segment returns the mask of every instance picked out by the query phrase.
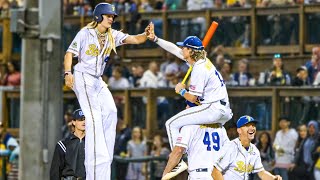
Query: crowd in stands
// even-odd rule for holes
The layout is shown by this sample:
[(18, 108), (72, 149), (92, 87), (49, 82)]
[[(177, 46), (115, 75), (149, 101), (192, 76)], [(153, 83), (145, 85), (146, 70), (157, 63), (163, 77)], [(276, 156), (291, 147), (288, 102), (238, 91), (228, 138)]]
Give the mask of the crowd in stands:
[[(296, 127), (292, 127), (292, 120), (286, 116), (281, 116), (278, 120), (278, 130), (275, 135), (271, 134), (267, 131), (263, 131), (259, 132), (254, 142), (259, 150), (261, 155), (263, 165), (266, 170), (281, 175), (284, 180), (320, 180), (320, 137), (319, 126), (320, 121), (311, 120)], [(170, 152), (168, 146), (168, 140), (163, 129), (149, 138), (145, 136), (141, 128), (137, 126), (133, 127), (129, 127), (124, 121), (120, 113), (118, 113), (118, 119), (116, 140), (115, 149), (115, 155), (124, 158), (139, 158), (147, 156), (164, 157), (168, 157)], [(155, 178), (160, 180), (167, 161), (154, 161), (155, 166), (151, 166), (150, 162), (138, 163), (129, 163), (114, 161), (113, 166), (115, 166), (113, 173), (113, 177), (120, 180), (124, 179), (129, 180), (140, 180), (147, 179), (152, 172)], [(230, 139), (237, 138), (237, 132), (234, 120), (230, 120), (225, 126)], [(252, 174), (251, 180), (259, 180), (258, 176)], [(156, 167), (153, 169), (150, 167)]]

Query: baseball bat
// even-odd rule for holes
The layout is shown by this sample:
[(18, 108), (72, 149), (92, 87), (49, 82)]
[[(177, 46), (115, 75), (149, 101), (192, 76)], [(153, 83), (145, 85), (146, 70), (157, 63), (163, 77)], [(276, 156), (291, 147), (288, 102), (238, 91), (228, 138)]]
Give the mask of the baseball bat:
[[(215, 32), (218, 26), (218, 23), (215, 21), (213, 21), (210, 26), (202, 42), (202, 43), (205, 49), (206, 45), (207, 46)], [(184, 78), (181, 83), (184, 84), (185, 84), (186, 81), (192, 70), (192, 66), (190, 66), (185, 76), (184, 77)]]

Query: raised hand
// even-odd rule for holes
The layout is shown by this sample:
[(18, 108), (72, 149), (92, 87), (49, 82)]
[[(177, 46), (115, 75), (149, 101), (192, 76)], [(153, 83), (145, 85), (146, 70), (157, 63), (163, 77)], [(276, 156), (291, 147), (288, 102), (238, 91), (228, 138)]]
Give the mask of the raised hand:
[(148, 26), (147, 38), (150, 40), (155, 42), (157, 39), (157, 38), (154, 32), (154, 25), (151, 21), (150, 24)]

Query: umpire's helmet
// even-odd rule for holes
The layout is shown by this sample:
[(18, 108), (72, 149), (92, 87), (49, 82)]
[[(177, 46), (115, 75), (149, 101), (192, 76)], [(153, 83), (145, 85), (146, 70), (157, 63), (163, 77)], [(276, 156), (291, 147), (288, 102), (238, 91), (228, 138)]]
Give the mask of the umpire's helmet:
[(102, 15), (108, 14), (113, 15), (116, 17), (117, 16), (118, 16), (115, 11), (115, 6), (108, 3), (99, 3), (99, 5), (98, 3), (94, 9), (93, 14), (94, 17), (93, 17), (96, 22), (101, 22), (103, 19)]
[(179, 46), (186, 47), (196, 50), (203, 50), (204, 48), (204, 47), (201, 40), (196, 36), (189, 36), (183, 41), (185, 42), (177, 42), (176, 44)]

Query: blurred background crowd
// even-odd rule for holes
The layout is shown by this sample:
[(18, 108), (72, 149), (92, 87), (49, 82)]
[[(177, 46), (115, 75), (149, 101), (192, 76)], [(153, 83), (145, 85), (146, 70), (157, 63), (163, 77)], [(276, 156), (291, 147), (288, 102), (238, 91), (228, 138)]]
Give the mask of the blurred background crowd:
[[(232, 108), (236, 116), (225, 125), (230, 139), (237, 137), (235, 122), (238, 116), (246, 114), (251, 115), (259, 121), (257, 125), (258, 133), (255, 143), (260, 151), (265, 168), (291, 180), (320, 179), (320, 154), (319, 133), (320, 109), (320, 97), (312, 96), (291, 97), (283, 98), (281, 106), (283, 116), (279, 117), (276, 134), (271, 132), (272, 103), (270, 98), (235, 98), (231, 99)], [(251, 17), (243, 16), (226, 16), (214, 18), (220, 23), (211, 47), (207, 49), (208, 57), (221, 73), (228, 88), (291, 87), (305, 87), (318, 88), (320, 84), (320, 45), (311, 46), (311, 53), (303, 53), (305, 61), (298, 64), (291, 63), (287, 58), (296, 59), (298, 55), (291, 53), (271, 53), (264, 57), (264, 63), (256, 63), (259, 57), (245, 56), (237, 56), (226, 47), (236, 47), (247, 48), (252, 45), (251, 39), (252, 31)], [(317, 5), (320, 1), (314, 0), (258, 0), (254, 1), (244, 0), (111, 0), (104, 1), (73, 0), (63, 0), (63, 12), (65, 17), (91, 16), (95, 5), (100, 2), (108, 2), (115, 5), (117, 13), (126, 17), (126, 27), (124, 31), (130, 34), (142, 33), (149, 20), (143, 19), (143, 13), (148, 12), (181, 11), (186, 10), (190, 11), (212, 9), (226, 9), (260, 7), (273, 8), (285, 6), (308, 5)], [(150, 156), (160, 156), (167, 157), (169, 153), (164, 123), (171, 116), (185, 108), (184, 101), (179, 97), (165, 97), (161, 96), (157, 98), (157, 119), (154, 119), (158, 127), (158, 131), (150, 136), (145, 135), (146, 104), (149, 100), (145, 97), (138, 97), (132, 98), (132, 124), (127, 124), (124, 120), (124, 97), (116, 95), (114, 98), (118, 108), (118, 121), (115, 154), (121, 158), (136, 158)], [(163, 57), (156, 59), (149, 58), (141, 60), (127, 59), (119, 54), (111, 58), (104, 73), (103, 78), (111, 90), (155, 88), (160, 89), (173, 89), (177, 83), (181, 81), (189, 68), (184, 63), (169, 53), (163, 53)], [(294, 45), (299, 43), (299, 16), (295, 14), (273, 15), (258, 16), (260, 30), (258, 44), (267, 46), (272, 45)], [(17, 161), (19, 149), (18, 137), (7, 132), (7, 128), (19, 128), (19, 98), (8, 98), (9, 123), (0, 125), (0, 153), (10, 154), (6, 170), (0, 172), (7, 175), (7, 179), (17, 179)], [(149, 179), (151, 171), (157, 179), (161, 179), (165, 161), (154, 161), (155, 168), (149, 163), (128, 163), (115, 161), (113, 175), (117, 180), (128, 179)], [(174, 27), (168, 38), (174, 41), (180, 41), (189, 35), (196, 35), (202, 38), (206, 32), (205, 17), (195, 17), (188, 20), (178, 19), (170, 20), (170, 26)], [(0, 87), (19, 87), (21, 80), (21, 60), (11, 60), (0, 63)], [(320, 12), (307, 15), (307, 35), (306, 42), (313, 44), (319, 44), (320, 38)], [(72, 112), (80, 106), (75, 99), (64, 100), (64, 115), (62, 119), (64, 124), (61, 128), (61, 137), (67, 137), (72, 131)], [(10, 18), (10, 9), (23, 7), (23, 0), (0, 0), (0, 18)], [(63, 45), (64, 51), (70, 43), (76, 32), (81, 28), (79, 24), (74, 24), (66, 21), (63, 26)], [(163, 26), (163, 20), (154, 18), (150, 20), (155, 24), (155, 32), (160, 37), (164, 37)], [(13, 34), (13, 53), (21, 53), (21, 39), (17, 34)], [(128, 46), (128, 49), (157, 47), (153, 43), (149, 42), (141, 46)], [(116, 20), (114, 24), (114, 29), (121, 29), (120, 21)], [(0, 42), (4, 41), (2, 25), (0, 31)], [(0, 50), (5, 49), (4, 45), (0, 43)], [(65, 92), (71, 91), (64, 87)]]

